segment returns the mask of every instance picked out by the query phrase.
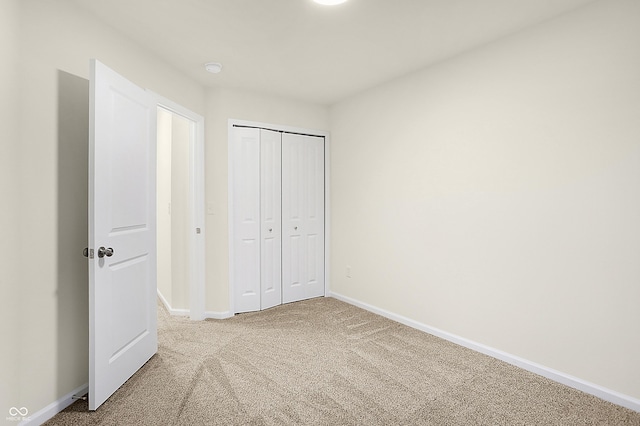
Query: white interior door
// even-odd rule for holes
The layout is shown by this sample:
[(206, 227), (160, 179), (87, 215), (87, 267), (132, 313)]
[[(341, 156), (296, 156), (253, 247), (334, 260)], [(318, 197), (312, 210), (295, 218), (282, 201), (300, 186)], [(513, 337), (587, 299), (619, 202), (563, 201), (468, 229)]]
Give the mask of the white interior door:
[(261, 272), (260, 276), (261, 286), (261, 309), (265, 309), (282, 304), (281, 277), (281, 133), (275, 131), (260, 129), (260, 149), (261, 189), (260, 193), (261, 215)]
[(324, 138), (312, 136), (284, 133), (282, 137), (282, 297), (283, 304), (324, 295), (324, 195)]
[(255, 311), (261, 310), (260, 297), (261, 292), (260, 275), (261, 254), (260, 229), (261, 225), (260, 214), (260, 130), (253, 128), (235, 128), (234, 133), (234, 140), (230, 147), (232, 160), (230, 165), (234, 188), (231, 201), (233, 210), (233, 227), (232, 250), (234, 293), (234, 309), (236, 313)]
[(156, 287), (156, 104), (152, 96), (97, 61), (92, 60), (90, 86), (89, 211), (89, 249), (94, 252), (90, 254), (89, 267), (90, 337), (89, 410), (95, 410), (148, 360), (157, 350)]

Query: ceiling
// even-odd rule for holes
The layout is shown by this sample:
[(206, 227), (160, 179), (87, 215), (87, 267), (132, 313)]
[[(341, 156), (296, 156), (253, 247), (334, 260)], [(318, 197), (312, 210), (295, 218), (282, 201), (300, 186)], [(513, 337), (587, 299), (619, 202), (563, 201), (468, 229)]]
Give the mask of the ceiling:
[[(417, 70), (568, 11), (595, 0), (351, 0), (339, 6), (322, 6), (307, 0), (67, 0), (87, 11), (155, 54), (205, 87), (224, 87), (244, 89), (327, 105), (384, 82)], [(224, 70), (219, 74), (206, 73), (203, 64), (210, 61), (223, 62)]]

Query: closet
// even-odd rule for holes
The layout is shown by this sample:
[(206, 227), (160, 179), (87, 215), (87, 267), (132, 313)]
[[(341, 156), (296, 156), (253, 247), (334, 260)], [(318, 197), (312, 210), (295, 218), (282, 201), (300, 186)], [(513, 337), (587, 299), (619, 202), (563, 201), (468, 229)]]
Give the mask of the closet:
[(262, 310), (281, 304), (322, 296), (325, 290), (325, 228), (324, 137), (285, 132), (253, 127), (233, 126), (230, 147), (230, 212), (232, 216), (230, 253), (231, 261), (231, 290), (233, 294), (233, 311), (237, 313)]

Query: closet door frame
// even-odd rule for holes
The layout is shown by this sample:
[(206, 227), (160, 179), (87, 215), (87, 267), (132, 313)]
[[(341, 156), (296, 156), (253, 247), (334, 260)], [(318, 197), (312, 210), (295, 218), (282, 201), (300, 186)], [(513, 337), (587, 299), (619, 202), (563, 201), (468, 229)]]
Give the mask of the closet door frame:
[(235, 314), (234, 286), (235, 280), (233, 255), (234, 251), (234, 216), (233, 203), (235, 186), (233, 178), (234, 172), (233, 168), (232, 145), (234, 141), (234, 127), (239, 126), (260, 128), (270, 130), (314, 136), (324, 137), (324, 196), (325, 200), (324, 209), (324, 297), (328, 296), (330, 292), (330, 157), (330, 137), (329, 132), (312, 129), (301, 128), (283, 125), (232, 119), (228, 119), (228, 215), (229, 249), (229, 311), (231, 315)]

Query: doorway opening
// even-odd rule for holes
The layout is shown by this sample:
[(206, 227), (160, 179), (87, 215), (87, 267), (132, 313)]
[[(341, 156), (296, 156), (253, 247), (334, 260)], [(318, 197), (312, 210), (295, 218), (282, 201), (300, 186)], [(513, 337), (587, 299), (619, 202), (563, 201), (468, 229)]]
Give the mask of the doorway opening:
[(205, 319), (204, 257), (204, 118), (166, 99), (156, 95), (158, 105), (157, 110), (157, 270), (158, 296), (171, 314), (188, 316), (193, 320)]

